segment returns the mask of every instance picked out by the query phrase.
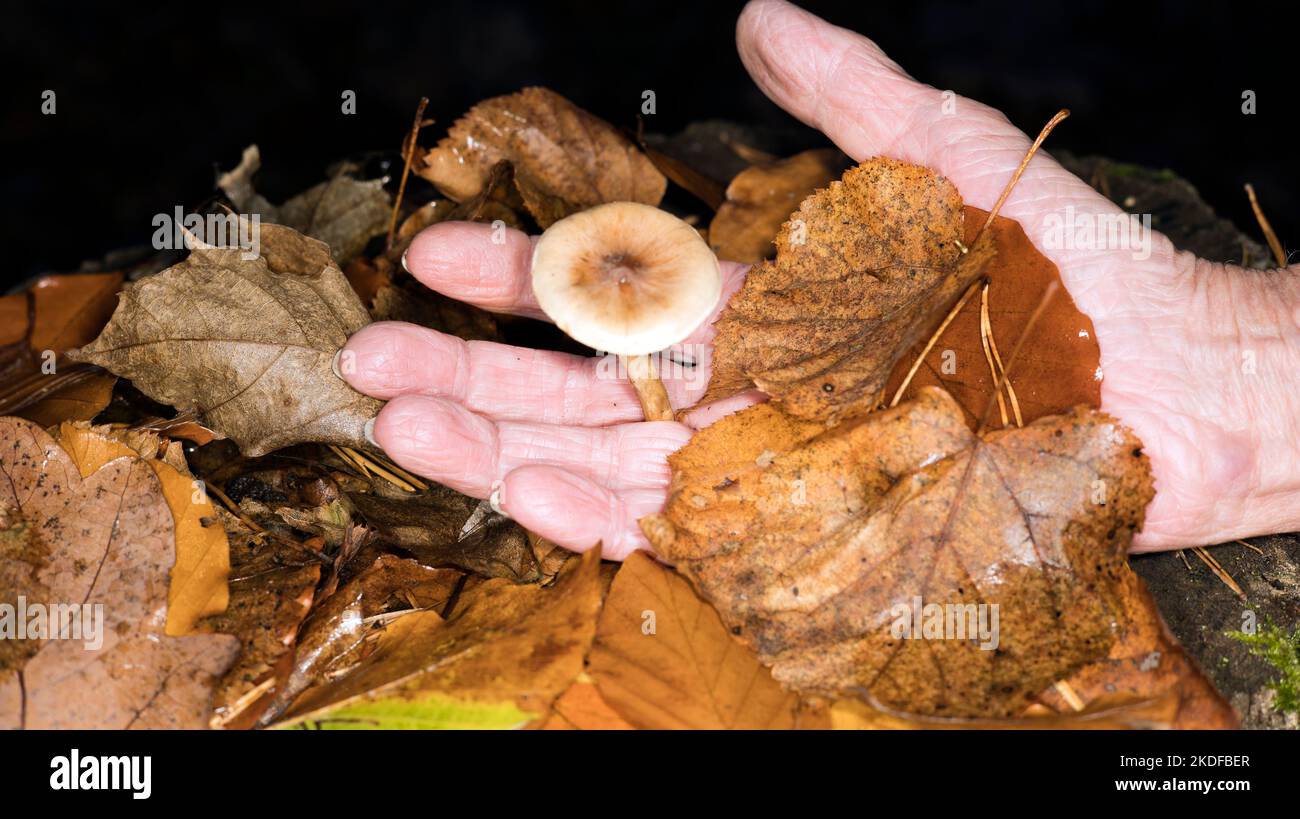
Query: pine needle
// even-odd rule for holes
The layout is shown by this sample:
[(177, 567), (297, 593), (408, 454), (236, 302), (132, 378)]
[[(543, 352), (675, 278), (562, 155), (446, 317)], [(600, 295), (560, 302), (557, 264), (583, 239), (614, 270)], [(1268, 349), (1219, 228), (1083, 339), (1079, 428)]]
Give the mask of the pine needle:
[(939, 339), (981, 283), (980, 279), (971, 284), (949, 312), (943, 321), (932, 335), (924, 348), (915, 361), (897, 390), (888, 406), (893, 407), (897, 405), (913, 377)]
[(1067, 681), (1062, 680), (1055, 683), (1054, 687), (1057, 691), (1076, 712), (1084, 710), (1085, 704), (1077, 693)]
[(1237, 583), (1209, 552), (1203, 547), (1193, 547), (1192, 552), (1203, 561), (1220, 580), (1242, 599), (1246, 600), (1246, 595)]
[(1269, 246), (1279, 267), (1287, 267), (1287, 259), (1282, 245), (1268, 220), (1265, 216), (1258, 202), (1253, 186), (1247, 182), (1245, 189), (1253, 211)]

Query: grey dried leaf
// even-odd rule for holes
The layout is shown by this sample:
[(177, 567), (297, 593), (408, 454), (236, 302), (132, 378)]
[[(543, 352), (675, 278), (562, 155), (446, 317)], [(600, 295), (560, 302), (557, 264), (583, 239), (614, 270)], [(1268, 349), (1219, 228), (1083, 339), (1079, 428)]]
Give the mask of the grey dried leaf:
[(261, 225), (261, 254), (253, 260), (243, 259), (239, 248), (197, 247), (184, 262), (126, 287), (107, 327), (93, 343), (70, 354), (75, 359), (94, 363), (130, 380), (150, 398), (200, 415), (203, 424), (235, 442), (251, 458), (275, 449), (307, 441), (364, 447), (364, 425), (383, 404), (353, 390), (332, 373), (332, 357), (350, 335), (369, 322), (369, 315), (332, 259), (325, 244), (280, 225)]
[(340, 265), (344, 265), (362, 251), (370, 239), (386, 230), (392, 203), (380, 180), (357, 180), (342, 172), (277, 206), (256, 192), (252, 179), (260, 167), (260, 152), (255, 144), (245, 149), (238, 167), (220, 175), (217, 185), (242, 213), (259, 214), (263, 220), (283, 225), (325, 242)]

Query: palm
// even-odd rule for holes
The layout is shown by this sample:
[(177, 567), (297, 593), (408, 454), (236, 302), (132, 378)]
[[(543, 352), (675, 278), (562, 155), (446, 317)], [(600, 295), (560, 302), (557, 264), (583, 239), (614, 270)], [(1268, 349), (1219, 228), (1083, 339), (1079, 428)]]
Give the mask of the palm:
[[(523, 525), (563, 545), (583, 550), (603, 541), (606, 556), (618, 558), (647, 545), (635, 520), (663, 507), (669, 475), (666, 459), (696, 428), (753, 399), (752, 395), (694, 410), (682, 423), (637, 423), (641, 411), (629, 383), (602, 375), (594, 359), (461, 340), (411, 325), (378, 322), (348, 341), (356, 368), (346, 377), (356, 389), (390, 401), (375, 422), (374, 438), (400, 465), (478, 498), (498, 493), (502, 508)], [(1257, 533), (1263, 521), (1251, 519), (1250, 503), (1260, 504), (1262, 467), (1252, 459), (1263, 442), (1253, 430), (1267, 408), (1215, 400), (1239, 378), (1279, 373), (1294, 380), (1290, 351), (1266, 351), (1253, 376), (1242, 372), (1243, 339), (1232, 321), (1194, 342), (1188, 328), (1214, 328), (1215, 306), (1241, 301), (1241, 281), (1195, 269), (1205, 264), (1177, 252), (1157, 233), (1149, 258), (1139, 261), (1127, 250), (1046, 250), (1079, 308), (1092, 319), (1102, 355), (1104, 407), (1138, 432), (1151, 456), (1159, 490), (1138, 548), (1168, 548)], [(824, 132), (854, 160), (882, 154), (930, 167), (952, 180), (967, 202), (989, 210), (1027, 149), (1029, 140), (996, 111), (966, 99), (945, 106), (944, 93), (911, 80), (870, 41), (781, 2), (761, 2), (748, 6), (737, 28), (741, 58), (761, 88), (793, 115)], [(503, 245), (491, 243), (486, 226), (453, 223), (434, 226), (418, 236), (406, 255), (409, 271), (435, 290), (489, 309), (544, 318), (532, 296), (528, 268), (532, 241), (516, 232)], [(1021, 222), (1030, 238), (1042, 237), (1048, 213), (1113, 213), (1119, 209), (1047, 157), (1037, 156), (1001, 212)], [(705, 368), (666, 382), (676, 407), (693, 407), (708, 380)], [(743, 281), (744, 266), (724, 262), (723, 305)], [(1266, 517), (1271, 504), (1294, 502), (1283, 485), (1254, 516)], [(707, 346), (714, 333), (708, 323), (688, 343)], [(1300, 440), (1294, 428), (1268, 431)]]

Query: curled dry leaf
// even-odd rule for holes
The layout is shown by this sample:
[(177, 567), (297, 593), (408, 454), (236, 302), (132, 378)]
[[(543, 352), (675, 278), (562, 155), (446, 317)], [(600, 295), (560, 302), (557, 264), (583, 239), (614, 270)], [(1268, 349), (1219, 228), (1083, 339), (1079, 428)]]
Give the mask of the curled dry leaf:
[(413, 727), (517, 727), (546, 714), (552, 703), (582, 672), (584, 658), (594, 636), (602, 592), (599, 548), (566, 565), (554, 586), (517, 585), (503, 579), (487, 580), (463, 591), (446, 620), (434, 611), (420, 611), (397, 617), (379, 634), (373, 651), (346, 676), (304, 692), (284, 719), (286, 724), (305, 723), (330, 728)]
[(338, 265), (345, 265), (362, 251), (370, 239), (386, 231), (392, 205), (382, 179), (358, 180), (349, 175), (355, 169), (346, 165), (336, 170), (330, 179), (314, 186), (277, 207), (255, 192), (252, 179), (260, 167), (260, 153), (256, 144), (246, 148), (237, 167), (219, 177), (218, 186), (242, 213), (258, 213), (263, 221), (284, 225), (326, 243)]
[(835, 149), (814, 149), (786, 158), (752, 166), (738, 174), (727, 187), (724, 201), (718, 208), (708, 230), (709, 243), (721, 259), (754, 263), (770, 257), (776, 252), (773, 241), (779, 229), (803, 199), (837, 179), (843, 167), (843, 155)]
[(801, 720), (799, 697), (780, 686), (747, 645), (733, 637), (712, 607), (700, 599), (684, 579), (640, 551), (630, 556), (616, 574), (599, 621), (596, 640), (589, 657), (589, 671), (604, 701), (636, 727), (662, 729), (766, 729), (808, 727)]
[[(912, 397), (924, 386), (942, 386), (961, 405), (972, 425), (977, 425), (993, 397), (996, 380), (990, 367), (1003, 365), (1025, 331), (1024, 350), (1032, 353), (1020, 356), (1008, 378), (1017, 402), (1004, 398), (1006, 426), (1015, 426), (1017, 411), (1022, 424), (1081, 405), (1099, 407), (1101, 375), (1099, 349), (1091, 320), (1080, 312), (1063, 286), (1048, 303), (1038, 321), (1026, 328), (1028, 319), (1038, 307), (1042, 294), (1061, 277), (1055, 265), (1035, 248), (1018, 222), (998, 216), (989, 229), (996, 254), (983, 273), (988, 282), (987, 307), (991, 337), (987, 353), (981, 327), (983, 293), (974, 293), (951, 321), (912, 378), (904, 397)], [(886, 399), (893, 397), (941, 319), (899, 361), (885, 389)], [(967, 245), (973, 242), (988, 213), (967, 206), (965, 224)]]
[[(1005, 717), (1020, 713), (1045, 687), (1108, 655), (1123, 614), (1120, 586), (1127, 546), (1153, 491), (1139, 441), (1108, 416), (1081, 408), (1019, 429), (974, 436), (960, 409), (946, 393), (928, 387), (914, 401), (820, 432), (768, 405), (756, 406), (705, 429), (671, 460), (674, 476), (666, 512), (642, 523), (656, 550), (677, 564), (786, 685), (827, 696), (862, 692), (886, 707), (921, 715)], [(976, 639), (899, 639), (899, 618), (921, 630), (924, 605), (955, 606), (963, 618), (981, 610), (985, 627), (996, 612), (998, 624)]]
[[(233, 661), (238, 642), (226, 635), (166, 636), (163, 631), (176, 530), (161, 486), (151, 466), (139, 457), (118, 457), (83, 478), (75, 460), (40, 428), (22, 419), (0, 418), (0, 505), (9, 521), (21, 520), (27, 544), (22, 557), (4, 554), (2, 576), (26, 575), (26, 581), (2, 593), (24, 598), (27, 605), (79, 607), (82, 639), (45, 639), (38, 651), (0, 670), (0, 728), (87, 728), (203, 727), (209, 710), (214, 679)], [(36, 622), (29, 607), (28, 626)]]
[(847, 171), (842, 180), (804, 201), (777, 234), (777, 259), (752, 267), (743, 286), (718, 320), (712, 375), (705, 402), (727, 397), (753, 385), (774, 397), (792, 416), (829, 421), (873, 408), (898, 356), (920, 338), (980, 273), (993, 256), (992, 237), (985, 236), (964, 254), (959, 244), (965, 227), (962, 200), (951, 183), (928, 169), (878, 157)]
[(152, 399), (198, 414), (202, 424), (234, 440), (251, 457), (298, 442), (314, 441), (364, 447), (363, 424), (377, 413), (382, 403), (356, 392), (332, 374), (331, 360), (348, 336), (369, 322), (369, 316), (322, 243), (281, 225), (261, 226), (261, 255), (248, 261), (237, 248), (198, 246), (183, 263), (128, 286), (108, 325), (98, 339), (74, 354), (76, 359), (98, 364), (127, 379)]
[(426, 154), (417, 172), (459, 203), (479, 195), (495, 164), (506, 159), (513, 165), (515, 186), (529, 211), (543, 228), (572, 213), (605, 202), (634, 201), (657, 206), (665, 191), (666, 179), (634, 144), (607, 123), (545, 88), (527, 88), (520, 92), (483, 101), (457, 120), (443, 140)]

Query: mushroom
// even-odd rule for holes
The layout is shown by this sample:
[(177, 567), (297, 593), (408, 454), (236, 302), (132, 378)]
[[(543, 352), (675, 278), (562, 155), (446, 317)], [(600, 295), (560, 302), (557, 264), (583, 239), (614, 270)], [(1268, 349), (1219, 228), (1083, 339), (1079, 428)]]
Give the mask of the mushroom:
[(674, 414), (650, 356), (684, 340), (712, 313), (721, 295), (721, 273), (716, 257), (693, 226), (655, 207), (633, 202), (613, 202), (575, 213), (551, 225), (537, 241), (532, 260), (532, 284), (541, 309), (568, 335), (595, 350), (620, 355), (648, 420), (672, 420)]

